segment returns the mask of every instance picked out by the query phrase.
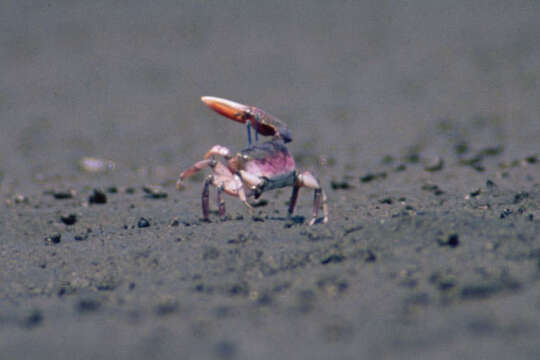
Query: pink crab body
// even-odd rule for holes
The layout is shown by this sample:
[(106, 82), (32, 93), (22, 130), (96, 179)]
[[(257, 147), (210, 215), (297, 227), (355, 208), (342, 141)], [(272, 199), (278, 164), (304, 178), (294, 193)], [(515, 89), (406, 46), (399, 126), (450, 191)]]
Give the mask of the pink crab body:
[[(293, 158), (284, 145), (278, 142), (267, 142), (259, 146), (248, 148), (240, 153), (254, 158), (245, 163), (245, 170), (252, 174), (257, 176), (270, 178), (286, 174), (295, 171), (295, 163)], [(253, 156), (255, 152), (262, 152), (263, 157), (257, 157)]]
[[(258, 198), (264, 191), (291, 186), (293, 190), (289, 204), (288, 213), (290, 217), (294, 209), (300, 187), (307, 187), (314, 190), (313, 217), (309, 224), (315, 223), (319, 209), (322, 205), (323, 213), (323, 222), (327, 222), (328, 216), (325, 193), (314, 176), (306, 171), (298, 173), (296, 169), (294, 159), (284, 144), (291, 139), (286, 127), (281, 121), (265, 113), (258, 108), (250, 107), (227, 100), (213, 97), (203, 97), (203, 102), (219, 113), (240, 122), (251, 123), (255, 130), (262, 135), (273, 135), (272, 140), (252, 145), (234, 155), (226, 147), (219, 145), (213, 146), (205, 155), (203, 160), (197, 162), (181, 174), (176, 186), (180, 187), (184, 179), (207, 167), (212, 168), (212, 173), (206, 179), (203, 185), (202, 198), (203, 219), (208, 220), (209, 212), (209, 185), (217, 187), (217, 201), (219, 205), (218, 212), (221, 217), (225, 215), (225, 204), (222, 197), (222, 193), (237, 197), (251, 210), (251, 206), (247, 200), (248, 197)], [(226, 159), (226, 165), (213, 158), (220, 155)], [(250, 142), (250, 135), (248, 127), (248, 138)]]

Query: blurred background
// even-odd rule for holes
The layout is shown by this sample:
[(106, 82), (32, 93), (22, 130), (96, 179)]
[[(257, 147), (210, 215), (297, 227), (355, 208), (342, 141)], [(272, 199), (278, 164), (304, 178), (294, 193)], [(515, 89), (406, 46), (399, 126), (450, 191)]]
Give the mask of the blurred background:
[[(238, 149), (247, 144), (244, 128), (209, 111), (199, 100), (202, 95), (219, 96), (263, 108), (288, 123), (294, 138), (291, 151), (308, 158), (300, 165), (315, 168), (319, 154), (335, 160), (335, 173), (343, 174), (379, 161), (382, 155), (396, 153), (420, 143), (438, 153), (444, 149), (430, 137), (442, 120), (461, 124), (485, 118), (496, 128), (497, 143), (501, 143), (510, 159), (537, 150), (540, 136), (540, 3), (535, 1), (416, 1), (412, 2), (366, 1), (263, 2), (259, 1), (95, 1), (0, 1), (0, 177), (15, 187), (49, 178), (77, 175), (77, 161), (83, 156), (96, 156), (116, 161), (119, 172), (160, 165), (180, 170), (198, 158), (216, 142)], [(478, 140), (488, 144), (493, 138), (491, 132), (487, 138)]]

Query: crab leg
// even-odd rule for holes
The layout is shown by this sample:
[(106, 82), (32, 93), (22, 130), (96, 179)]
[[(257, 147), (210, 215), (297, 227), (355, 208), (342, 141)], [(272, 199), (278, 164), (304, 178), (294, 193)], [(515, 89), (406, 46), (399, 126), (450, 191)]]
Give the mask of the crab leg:
[(207, 221), (209, 217), (209, 186), (213, 183), (214, 179), (214, 175), (209, 175), (205, 180), (203, 184), (203, 188), (201, 197), (202, 207), (203, 218), (206, 222)]
[(289, 217), (291, 217), (295, 207), (299, 191), (300, 185), (295, 184), (293, 187), (293, 189), (289, 203), (288, 214)]
[[(250, 122), (246, 122), (247, 135), (248, 139), (248, 144), (250, 147), (252, 143), (251, 138), (251, 127)], [(256, 131), (255, 134), (257, 134)]]
[(291, 216), (295, 206), (300, 186), (310, 188), (314, 190), (313, 216), (308, 225), (313, 225), (317, 219), (319, 210), (322, 205), (323, 215), (323, 223), (326, 223), (328, 220), (327, 197), (324, 191), (315, 177), (308, 171), (304, 171), (303, 173), (298, 175), (295, 183), (293, 187), (293, 190), (289, 204), (289, 210), (288, 214)]
[(223, 189), (223, 184), (219, 184), (221, 185), (217, 186), (217, 193), (218, 213), (221, 218), (222, 217), (225, 215), (225, 203), (223, 199), (222, 193)]
[(179, 178), (176, 183), (176, 188), (179, 189), (182, 187), (184, 179), (207, 167), (213, 167), (216, 165), (216, 161), (212, 159), (205, 159), (207, 160), (202, 160), (197, 162), (189, 168), (184, 171), (180, 174)]

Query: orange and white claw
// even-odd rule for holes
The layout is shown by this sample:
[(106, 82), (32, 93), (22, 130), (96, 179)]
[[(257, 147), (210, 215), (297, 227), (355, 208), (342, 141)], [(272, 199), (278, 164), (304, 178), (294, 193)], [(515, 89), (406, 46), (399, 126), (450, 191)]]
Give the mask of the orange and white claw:
[(241, 123), (245, 123), (246, 121), (245, 114), (250, 111), (250, 107), (233, 101), (217, 97), (209, 96), (204, 96), (200, 98), (202, 102), (216, 112), (228, 118)]

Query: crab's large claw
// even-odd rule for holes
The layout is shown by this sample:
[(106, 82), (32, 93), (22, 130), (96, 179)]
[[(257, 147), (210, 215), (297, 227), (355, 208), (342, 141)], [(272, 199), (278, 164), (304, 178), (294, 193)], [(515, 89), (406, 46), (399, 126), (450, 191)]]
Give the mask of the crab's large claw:
[[(276, 136), (282, 138), (284, 142), (290, 142), (292, 139), (289, 131), (286, 125), (280, 120), (258, 108), (241, 104), (233, 101), (221, 98), (208, 96), (203, 96), (201, 99), (206, 105), (218, 113), (235, 121), (246, 124), (253, 127), (257, 133), (266, 136)], [(248, 127), (248, 139), (251, 144), (249, 128)]]

